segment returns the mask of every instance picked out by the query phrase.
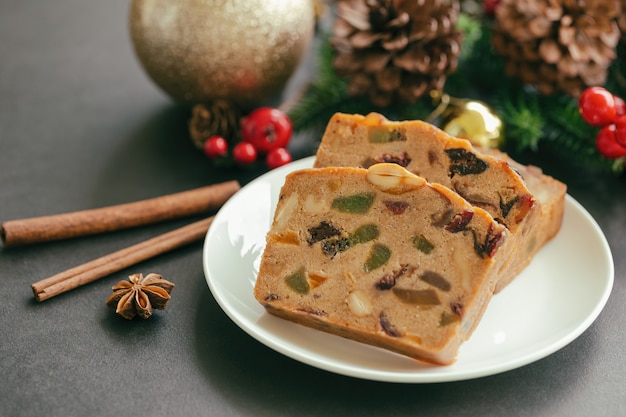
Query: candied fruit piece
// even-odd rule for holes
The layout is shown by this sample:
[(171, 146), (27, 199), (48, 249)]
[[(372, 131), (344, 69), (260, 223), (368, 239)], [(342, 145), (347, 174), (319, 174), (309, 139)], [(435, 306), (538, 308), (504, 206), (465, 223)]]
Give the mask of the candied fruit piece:
[(359, 214), (366, 213), (369, 209), (373, 203), (374, 199), (374, 193), (360, 193), (355, 195), (347, 196), (340, 196), (335, 198), (332, 203), (331, 207), (339, 211), (343, 212)]
[(429, 289), (421, 290), (409, 289), (394, 287), (392, 290), (393, 294), (402, 302), (407, 304), (418, 305), (438, 305), (441, 303), (437, 294), (435, 290)]
[(439, 322), (439, 326), (443, 327), (458, 321), (459, 317), (453, 314), (449, 313), (445, 311), (441, 314)]
[(398, 141), (406, 141), (407, 139), (406, 134), (402, 131), (398, 129), (391, 129), (387, 127), (383, 126), (372, 126), (369, 130), (368, 135), (368, 139), (370, 143), (384, 143)]
[(325, 276), (315, 273), (309, 273), (308, 276), (308, 281), (311, 288), (315, 288), (324, 283), (328, 278)]
[(504, 201), (502, 196), (500, 196), (500, 199), (499, 206), (503, 217), (506, 218), (510, 212), (510, 211), (519, 200), (521, 198), (518, 196), (516, 196), (507, 202)]
[(417, 249), (425, 254), (430, 254), (434, 249), (436, 247), (421, 234), (413, 237), (413, 246)]
[(376, 239), (379, 235), (379, 230), (376, 224), (367, 224), (359, 227), (355, 231), (349, 238), (350, 242), (354, 244), (364, 243)]
[(446, 292), (451, 289), (451, 285), (443, 276), (436, 272), (432, 271), (425, 271), (420, 277), (421, 280), (441, 290)]
[(374, 244), (366, 261), (364, 267), (365, 272), (369, 272), (385, 264), (389, 259), (391, 255), (390, 249), (386, 246), (382, 244)]
[(296, 292), (300, 294), (306, 294), (310, 291), (310, 286), (306, 277), (304, 268), (301, 268), (295, 272), (287, 277), (285, 281), (288, 287), (289, 287)]
[(483, 172), (488, 168), (488, 164), (483, 160), (476, 157), (476, 155), (462, 148), (453, 148), (445, 150), (451, 162), (449, 176), (453, 177), (456, 173), (463, 176), (473, 174), (478, 174)]

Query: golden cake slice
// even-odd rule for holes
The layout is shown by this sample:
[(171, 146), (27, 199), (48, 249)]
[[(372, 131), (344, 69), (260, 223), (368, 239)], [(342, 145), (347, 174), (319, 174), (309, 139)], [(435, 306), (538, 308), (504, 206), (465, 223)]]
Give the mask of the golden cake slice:
[(541, 174), (540, 170), (519, 165), (502, 153), (485, 153), (473, 147), (469, 141), (453, 137), (428, 123), (416, 120), (398, 122), (390, 121), (380, 114), (372, 113), (366, 116), (336, 113), (329, 122), (316, 155), (315, 167), (339, 166), (368, 167), (379, 162), (392, 162), (400, 165), (430, 182), (444, 185), (455, 191), (473, 205), (484, 209), (511, 231), (514, 242), (507, 247), (512, 255), (501, 271), (501, 281), (496, 288), (498, 292), (526, 267), (540, 248), (556, 234), (560, 227), (564, 207), (565, 185), (547, 176)]
[(289, 174), (281, 190), (273, 222), (267, 237), (254, 292), (256, 299), (272, 314), (303, 325), (389, 350), (431, 363), (446, 365), (454, 362), (460, 346), (470, 335), (478, 323), (492, 296), (503, 257), (498, 254), (509, 232), (483, 209), (473, 206), (446, 187), (429, 183), (396, 164), (382, 163), (368, 168), (333, 167), (301, 170)]

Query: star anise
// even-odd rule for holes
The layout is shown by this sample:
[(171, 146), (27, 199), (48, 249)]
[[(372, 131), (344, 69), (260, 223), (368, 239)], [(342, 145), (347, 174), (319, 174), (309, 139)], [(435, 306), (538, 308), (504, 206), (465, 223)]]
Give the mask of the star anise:
[(129, 320), (133, 318), (137, 315), (145, 319), (151, 317), (153, 309), (164, 309), (170, 298), (170, 293), (174, 287), (174, 284), (164, 279), (159, 274), (151, 273), (144, 278), (142, 273), (130, 275), (128, 281), (121, 281), (112, 287), (113, 293), (107, 300), (106, 304), (117, 312), (116, 313)]

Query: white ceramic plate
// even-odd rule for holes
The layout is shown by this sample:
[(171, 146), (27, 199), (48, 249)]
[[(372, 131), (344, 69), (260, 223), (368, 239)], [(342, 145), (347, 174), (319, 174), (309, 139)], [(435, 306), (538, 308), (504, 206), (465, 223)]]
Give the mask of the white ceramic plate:
[(600, 228), (584, 208), (571, 197), (567, 196), (563, 227), (559, 234), (538, 253), (532, 263), (507, 287), (493, 298), (479, 325), (469, 340), (462, 346), (456, 363), (450, 366), (436, 366), (423, 364), (409, 358), (301, 326), (269, 315), (253, 296), (253, 289), (265, 242), (265, 236), (270, 227), (279, 192), (286, 174), (294, 170), (313, 166), (312, 156), (271, 171), (246, 185), (222, 207), (208, 231), (203, 250), (203, 267), (209, 287), (220, 306), (233, 321), (251, 336), (273, 349), (301, 362), (339, 374), (373, 380), (412, 383), (423, 383), (462, 380), (495, 374), (525, 365), (549, 355), (571, 342), (592, 324), (606, 303), (613, 285), (614, 269), (610, 249)]

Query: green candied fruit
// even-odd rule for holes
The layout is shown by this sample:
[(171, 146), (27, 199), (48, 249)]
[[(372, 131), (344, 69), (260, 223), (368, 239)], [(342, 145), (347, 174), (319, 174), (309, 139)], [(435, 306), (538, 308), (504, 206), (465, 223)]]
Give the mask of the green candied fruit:
[(443, 311), (440, 317), (439, 326), (443, 327), (455, 322), (459, 321), (459, 317), (453, 314)]
[(384, 143), (398, 141), (406, 141), (407, 139), (405, 133), (401, 130), (395, 129), (391, 129), (385, 126), (377, 126), (373, 127), (370, 127), (368, 134), (368, 141), (371, 143)]
[(358, 244), (367, 242), (376, 239), (379, 235), (379, 230), (376, 224), (367, 224), (363, 225), (356, 229), (349, 239), (352, 244)]
[(339, 196), (334, 199), (331, 206), (332, 208), (342, 212), (360, 214), (367, 212), (373, 203), (374, 199), (374, 193), (360, 193), (349, 196)]
[(365, 272), (369, 272), (385, 264), (389, 260), (391, 253), (390, 249), (386, 246), (382, 244), (374, 244), (370, 252), (369, 256), (364, 265)]
[(416, 235), (413, 239), (413, 243), (414, 247), (425, 254), (430, 254), (434, 249), (436, 247), (421, 234), (420, 235)]
[(285, 279), (286, 283), (291, 289), (300, 294), (308, 294), (309, 290), (310, 290), (310, 286), (306, 277), (304, 268), (300, 268), (299, 270), (290, 275)]

